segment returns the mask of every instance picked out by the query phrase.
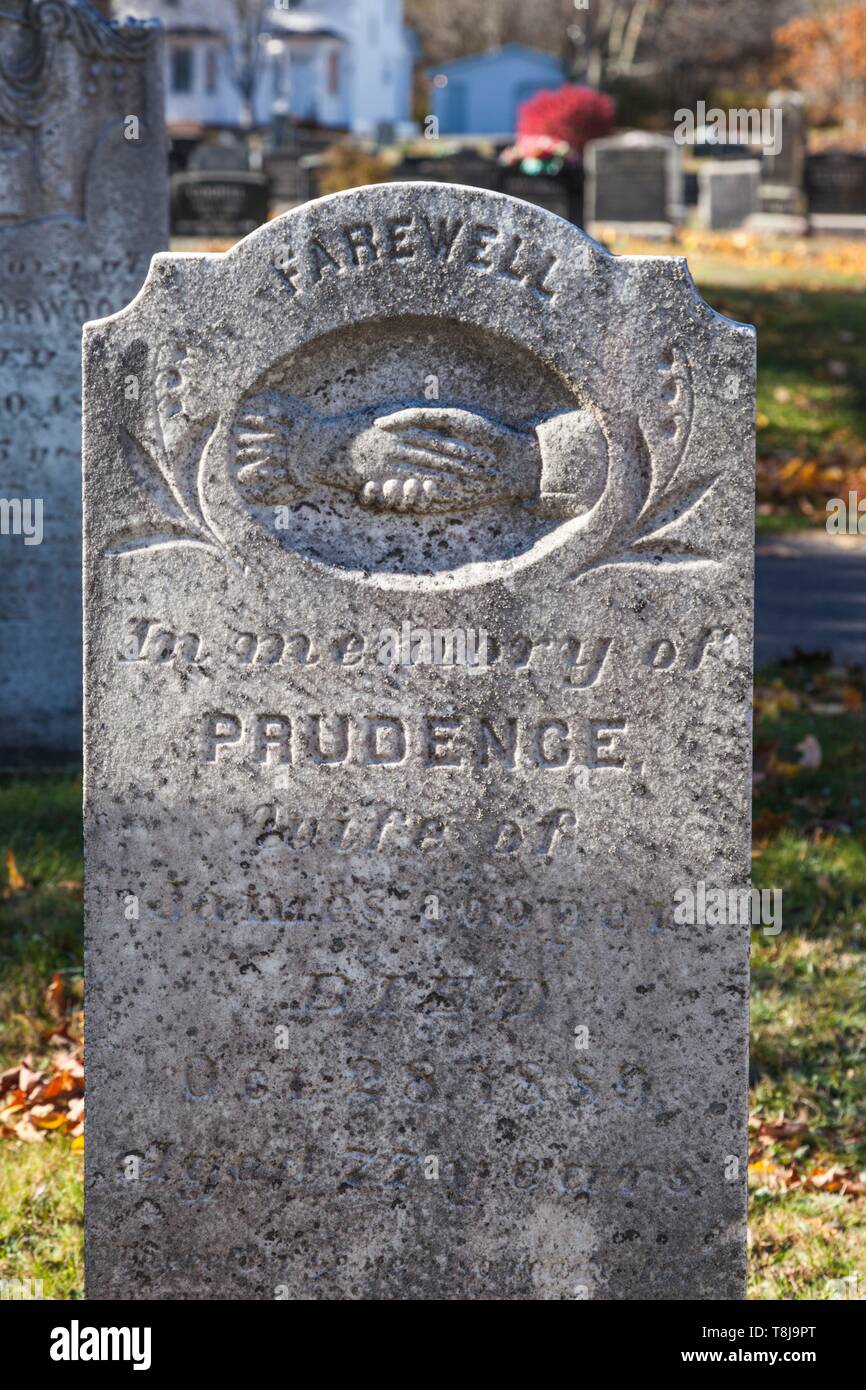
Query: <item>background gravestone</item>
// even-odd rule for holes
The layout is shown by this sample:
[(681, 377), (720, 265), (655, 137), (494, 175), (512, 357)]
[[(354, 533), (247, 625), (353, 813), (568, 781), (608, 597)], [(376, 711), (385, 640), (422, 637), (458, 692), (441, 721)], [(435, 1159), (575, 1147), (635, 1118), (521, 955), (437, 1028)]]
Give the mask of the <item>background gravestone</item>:
[(173, 234), (180, 236), (213, 236), (238, 237), (247, 234), (267, 220), (269, 213), (269, 180), (266, 175), (253, 172), (208, 170), (175, 173), (171, 179), (171, 221)]
[(806, 160), (806, 185), (809, 214), (848, 215), (866, 215), (866, 154), (835, 150), (808, 156)]
[(639, 223), (660, 228), (681, 220), (684, 200), (681, 155), (680, 147), (670, 138), (641, 132), (630, 133), (589, 142), (585, 154), (586, 178), (586, 223), (619, 224)]
[(757, 209), (762, 164), (757, 160), (737, 161), (703, 161), (698, 170), (699, 192), (699, 217), (701, 225), (709, 230), (722, 230), (740, 227)]
[(805, 100), (802, 94), (796, 91), (779, 90), (768, 93), (767, 104), (781, 122), (781, 147), (776, 155), (768, 149), (763, 153), (760, 190), (761, 212), (786, 216), (800, 216), (804, 210), (804, 166), (808, 139)]
[(0, 13), (0, 396), (4, 408), (0, 441), (0, 496), (43, 501), (43, 543), (25, 546), (20, 536), (0, 536), (0, 763), (75, 754), (81, 747), (81, 528), (80, 393), (81, 327), (85, 320), (112, 313), (132, 299), (145, 278), (151, 255), (167, 243), (167, 185), (162, 83), (162, 45), (159, 27), (129, 21), (115, 28), (81, 0), (13, 0)]
[(583, 169), (566, 167), (556, 176), (526, 174), (519, 170), (506, 169), (500, 180), (500, 190), (510, 196), (521, 198), (579, 225), (583, 219)]
[(245, 143), (230, 133), (222, 133), (218, 139), (200, 142), (190, 154), (187, 167), (191, 171), (226, 172), (249, 172), (251, 168), (250, 152)]
[[(754, 335), (703, 304), (680, 259), (615, 258), (556, 216), (493, 192), (421, 183), (382, 185), (335, 195), (275, 220), (223, 256), (159, 256), (135, 305), (85, 330), (87, 669), (88, 1293), (91, 1298), (514, 1299), (668, 1299), (744, 1296), (748, 927), (677, 926), (673, 894), (682, 885), (741, 886), (749, 871)], [(431, 663), (435, 632), (469, 648), (475, 662)], [(134, 369), (149, 385), (136, 402), (117, 387)]]
[(485, 153), (468, 146), (462, 146), (441, 154), (420, 155), (416, 153), (407, 154), (392, 170), (392, 176), (395, 181), (412, 181), (423, 180), (459, 184), (490, 189), (497, 189), (503, 175), (503, 169), (494, 155)]

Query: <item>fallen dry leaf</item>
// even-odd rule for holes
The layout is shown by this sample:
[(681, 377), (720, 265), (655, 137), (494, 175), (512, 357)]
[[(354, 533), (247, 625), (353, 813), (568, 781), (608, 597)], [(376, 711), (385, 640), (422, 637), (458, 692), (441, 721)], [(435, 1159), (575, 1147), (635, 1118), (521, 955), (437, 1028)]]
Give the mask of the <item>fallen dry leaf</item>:
[[(75, 1153), (83, 1150), (84, 1111), (84, 1085), (83, 1042), (71, 1035), (76, 1031), (83, 1035), (83, 1015), (79, 1009), (74, 1018), (64, 1017), (48, 1040), (56, 1050), (44, 1070), (37, 1070), (32, 1055), (25, 1056), (17, 1066), (0, 1075), (0, 1138), (10, 1138), (29, 1143), (45, 1141), (52, 1132), (68, 1136)], [(49, 1006), (55, 1011), (66, 1001), (61, 975), (55, 973), (48, 991)]]
[(805, 1121), (780, 1121), (775, 1123), (762, 1123), (758, 1131), (760, 1136), (776, 1140), (789, 1138), (806, 1133), (809, 1127)]
[(16, 1066), (0, 1074), (0, 1098), (4, 1095), (6, 1091), (17, 1087), (20, 1067)]
[(13, 850), (7, 849), (5, 855), (8, 883), (4, 896), (8, 897), (17, 892), (27, 891), (28, 884), (18, 868)]
[(25, 1095), (34, 1089), (43, 1080), (43, 1074), (32, 1070), (28, 1058), (20, 1065), (19, 1074), (18, 1087)]
[(789, 818), (787, 814), (773, 811), (765, 807), (753, 821), (753, 839), (758, 840), (766, 840), (774, 836), (789, 824)]
[(63, 1018), (66, 1012), (66, 988), (62, 978), (59, 973), (55, 973), (46, 992), (46, 1005), (50, 1014), (58, 1021)]

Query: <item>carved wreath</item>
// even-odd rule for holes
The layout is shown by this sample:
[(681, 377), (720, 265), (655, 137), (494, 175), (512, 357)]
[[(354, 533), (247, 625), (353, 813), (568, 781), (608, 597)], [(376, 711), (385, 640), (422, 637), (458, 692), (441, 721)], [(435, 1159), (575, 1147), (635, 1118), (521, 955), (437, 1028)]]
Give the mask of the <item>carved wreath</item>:
[(577, 577), (603, 565), (708, 562), (708, 557), (683, 535), (679, 524), (697, 508), (718, 475), (696, 477), (684, 468), (695, 415), (691, 364), (684, 350), (674, 345), (659, 366), (659, 387), (645, 421), (635, 420), (627, 438), (613, 439), (610, 425), (590, 409), (560, 411), (517, 430), (473, 408), (427, 402), (394, 402), (326, 417), (288, 393), (271, 389), (245, 398), (232, 421), (219, 418), (209, 404), (205, 355), (179, 342), (164, 346), (157, 355), (151, 425), (136, 438), (125, 432), (127, 461), (141, 489), (162, 516), (165, 528), (158, 534), (121, 536), (112, 547), (112, 553), (146, 550), (157, 545), (196, 545), (230, 555), (208, 508), (204, 485), (215, 447), (231, 447), (233, 475), (239, 494), (250, 509), (294, 506), (318, 488), (345, 494), (372, 511), (419, 517), (461, 514), (500, 504), (518, 504), (563, 522), (577, 521), (585, 542)]

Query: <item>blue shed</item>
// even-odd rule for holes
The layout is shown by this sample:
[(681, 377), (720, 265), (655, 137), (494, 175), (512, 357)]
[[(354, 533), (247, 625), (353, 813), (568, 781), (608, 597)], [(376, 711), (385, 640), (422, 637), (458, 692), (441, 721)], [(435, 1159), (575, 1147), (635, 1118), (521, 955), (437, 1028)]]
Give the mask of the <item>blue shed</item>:
[(432, 84), (431, 114), (438, 118), (440, 135), (510, 135), (514, 133), (518, 106), (541, 89), (557, 88), (566, 80), (563, 65), (554, 55), (523, 45), (512, 44), (455, 60), (427, 70)]

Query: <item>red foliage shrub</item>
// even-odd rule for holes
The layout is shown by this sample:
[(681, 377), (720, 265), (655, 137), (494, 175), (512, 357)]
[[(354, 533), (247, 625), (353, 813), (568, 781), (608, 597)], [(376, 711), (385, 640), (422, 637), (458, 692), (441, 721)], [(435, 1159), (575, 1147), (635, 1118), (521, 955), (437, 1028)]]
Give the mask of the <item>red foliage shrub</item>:
[(614, 124), (615, 102), (609, 95), (588, 87), (566, 84), (557, 89), (540, 91), (518, 107), (517, 132), (518, 138), (529, 136), (547, 136), (567, 142), (574, 151), (581, 152), (588, 141), (608, 134)]

